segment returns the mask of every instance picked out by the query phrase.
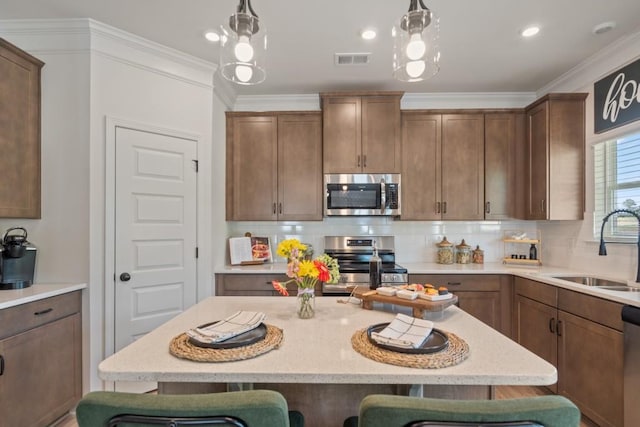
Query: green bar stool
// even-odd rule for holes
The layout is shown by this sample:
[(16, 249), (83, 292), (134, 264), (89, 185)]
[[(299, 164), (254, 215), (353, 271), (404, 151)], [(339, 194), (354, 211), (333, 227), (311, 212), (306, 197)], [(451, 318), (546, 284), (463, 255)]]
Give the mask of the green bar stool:
[(470, 426), (482, 427), (497, 426), (575, 427), (580, 426), (580, 411), (571, 401), (561, 396), (541, 396), (515, 399), (497, 400), (462, 400), (440, 399), (385, 395), (371, 395), (364, 398), (360, 406), (359, 416), (346, 419), (343, 427), (405, 427)]
[(76, 416), (79, 427), (108, 427), (136, 425), (157, 426), (194, 426), (265, 427), (304, 427), (304, 418), (300, 412), (289, 411), (285, 398), (278, 392), (267, 390), (250, 390), (246, 391), (202, 394), (169, 395), (141, 394), (99, 391), (88, 393), (79, 403), (76, 410)]

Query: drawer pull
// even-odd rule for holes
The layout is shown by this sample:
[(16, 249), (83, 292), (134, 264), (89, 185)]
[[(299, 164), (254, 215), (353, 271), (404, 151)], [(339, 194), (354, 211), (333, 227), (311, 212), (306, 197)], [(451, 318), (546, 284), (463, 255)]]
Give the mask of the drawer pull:
[(557, 325), (557, 336), (561, 337), (562, 335), (562, 321), (560, 320), (558, 320)]
[(0, 376), (3, 375), (4, 371), (4, 358), (1, 354), (0, 356)]
[(463, 283), (459, 282), (447, 282), (447, 285), (450, 286), (459, 286)]
[(47, 309), (40, 311), (35, 312), (34, 315), (37, 316), (43, 315), (49, 313), (53, 311), (53, 308), (47, 308)]

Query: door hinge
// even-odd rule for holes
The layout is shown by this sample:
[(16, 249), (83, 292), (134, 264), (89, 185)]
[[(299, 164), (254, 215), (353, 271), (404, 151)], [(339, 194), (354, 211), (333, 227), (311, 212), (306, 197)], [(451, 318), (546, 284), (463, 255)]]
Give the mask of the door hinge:
[(195, 171), (198, 172), (199, 170), (199, 161), (197, 160), (192, 160), (194, 163), (195, 167)]
[(195, 249), (195, 258), (198, 258), (199, 254), (199, 249), (197, 246)]

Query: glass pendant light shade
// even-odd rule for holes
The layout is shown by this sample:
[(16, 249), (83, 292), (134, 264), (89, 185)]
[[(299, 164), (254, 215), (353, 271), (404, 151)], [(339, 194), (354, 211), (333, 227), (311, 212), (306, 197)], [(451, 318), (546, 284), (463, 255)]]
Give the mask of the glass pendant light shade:
[(439, 70), (440, 52), (438, 43), (439, 35), (439, 19), (434, 12), (426, 8), (417, 9), (417, 1), (412, 1), (410, 10), (393, 27), (392, 34), (394, 41), (393, 62), (393, 75), (397, 80), (409, 82), (422, 81), (435, 75)]
[(265, 80), (266, 76), (265, 64), (266, 60), (267, 41), (266, 28), (251, 8), (250, 0), (241, 0), (237, 12), (229, 18), (228, 22), (222, 25), (220, 43), (220, 72), (225, 79), (241, 85), (251, 85), (258, 84)]

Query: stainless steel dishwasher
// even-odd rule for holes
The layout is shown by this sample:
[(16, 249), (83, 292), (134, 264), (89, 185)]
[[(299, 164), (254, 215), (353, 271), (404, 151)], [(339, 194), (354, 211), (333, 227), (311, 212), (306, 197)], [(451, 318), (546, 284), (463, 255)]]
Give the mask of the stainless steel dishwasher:
[(626, 305), (622, 308), (622, 319), (624, 323), (624, 427), (640, 426), (640, 308)]

